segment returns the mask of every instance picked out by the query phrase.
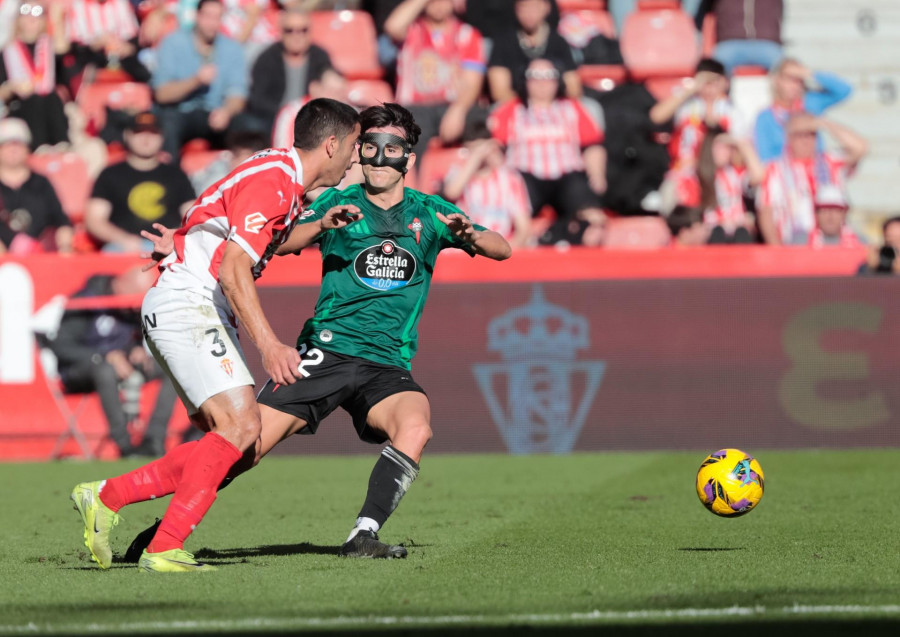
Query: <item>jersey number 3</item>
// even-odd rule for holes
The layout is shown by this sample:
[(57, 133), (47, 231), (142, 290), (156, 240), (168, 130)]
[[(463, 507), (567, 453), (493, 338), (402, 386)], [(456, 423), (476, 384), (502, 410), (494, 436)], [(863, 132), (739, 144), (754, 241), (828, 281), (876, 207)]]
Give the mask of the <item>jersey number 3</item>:
[(227, 349), (225, 342), (221, 340), (219, 332), (217, 328), (212, 328), (205, 331), (205, 335), (213, 335), (212, 342), (215, 347), (209, 351), (214, 357), (220, 357), (226, 355)]
[(324, 361), (324, 354), (319, 348), (311, 348), (310, 350), (305, 342), (298, 348), (298, 354), (302, 357), (307, 356), (298, 366), (298, 372), (304, 377), (308, 378), (311, 374), (311, 372), (304, 368), (318, 365)]

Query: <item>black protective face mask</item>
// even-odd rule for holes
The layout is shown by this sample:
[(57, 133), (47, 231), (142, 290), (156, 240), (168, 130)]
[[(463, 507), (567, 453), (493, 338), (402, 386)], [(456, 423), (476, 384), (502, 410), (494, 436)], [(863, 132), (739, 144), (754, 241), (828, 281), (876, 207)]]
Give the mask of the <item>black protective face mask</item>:
[[(360, 164), (393, 168), (405, 175), (407, 171), (407, 166), (411, 149), (405, 139), (389, 133), (364, 133), (359, 137), (360, 149)], [(385, 150), (387, 145), (399, 146), (403, 152), (403, 157), (386, 157)], [(362, 153), (362, 146), (367, 143), (377, 146), (377, 153), (372, 157), (364, 157)]]

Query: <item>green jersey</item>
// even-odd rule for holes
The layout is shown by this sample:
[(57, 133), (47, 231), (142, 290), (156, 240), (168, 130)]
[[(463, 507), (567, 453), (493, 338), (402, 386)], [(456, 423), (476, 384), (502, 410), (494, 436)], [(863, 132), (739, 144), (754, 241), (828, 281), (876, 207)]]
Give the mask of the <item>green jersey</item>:
[(440, 251), (451, 247), (463, 249), (474, 256), (474, 248), (451, 233), (436, 216), (436, 211), (446, 215), (462, 211), (441, 198), (406, 188), (402, 202), (385, 211), (368, 200), (362, 185), (354, 185), (343, 190), (329, 189), (309, 206), (310, 215), (303, 222), (317, 221), (334, 205), (353, 204), (360, 208), (363, 218), (343, 228), (325, 232), (320, 239), (323, 262), (323, 279), (314, 317), (306, 321), (297, 344), (307, 342), (331, 351), (408, 369), (417, 349), (417, 328), (428, 294), (435, 262)]

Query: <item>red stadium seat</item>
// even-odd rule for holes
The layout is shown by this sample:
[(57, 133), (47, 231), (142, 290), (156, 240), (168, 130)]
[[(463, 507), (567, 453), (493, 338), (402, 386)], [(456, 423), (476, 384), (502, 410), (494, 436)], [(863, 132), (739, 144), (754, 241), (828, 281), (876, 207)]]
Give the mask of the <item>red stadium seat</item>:
[(671, 235), (666, 223), (662, 218), (653, 216), (639, 216), (637, 217), (623, 217), (611, 218), (607, 221), (605, 241), (603, 245), (608, 248), (625, 249), (652, 249), (667, 246), (671, 240)]
[(351, 103), (357, 106), (366, 107), (394, 101), (394, 94), (390, 84), (382, 80), (373, 80), (357, 79), (349, 82), (349, 87), (348, 98)]
[(607, 4), (606, 0), (557, 0), (557, 5), (559, 9), (560, 13), (564, 13), (581, 10), (605, 10)]
[(80, 222), (83, 217), (86, 203), (90, 195), (92, 184), (86, 162), (78, 155), (72, 152), (32, 154), (29, 159), (29, 165), (32, 170), (46, 177), (51, 183), (59, 199), (63, 209), (74, 223)]
[(428, 194), (436, 194), (442, 191), (445, 177), (449, 168), (464, 155), (465, 151), (462, 146), (450, 147), (444, 147), (433, 141), (429, 145), (419, 165), (420, 169), (417, 177), (418, 189)]
[(84, 112), (90, 126), (97, 131), (101, 131), (106, 121), (106, 108), (137, 113), (151, 108), (153, 103), (151, 88), (147, 84), (136, 82), (128, 82), (106, 83), (92, 83), (82, 86), (78, 93), (77, 102)]
[(626, 80), (627, 72), (624, 66), (620, 65), (583, 65), (578, 68), (579, 76), (583, 85), (598, 91), (606, 91), (611, 90)]
[(315, 11), (311, 13), (311, 37), (313, 42), (327, 51), (336, 69), (349, 79), (380, 79), (383, 75), (383, 70), (378, 62), (378, 53), (375, 28), (373, 20), (369, 12), (344, 10), (342, 11)]
[(620, 42), (622, 56), (631, 75), (637, 80), (658, 76), (681, 76), (693, 74), (701, 53), (693, 21), (688, 14), (680, 9), (637, 10), (627, 17), (623, 26)]
[(685, 82), (691, 79), (691, 76), (678, 76), (674, 77), (657, 77), (649, 78), (645, 81), (645, 85), (648, 91), (658, 100), (665, 99), (684, 86)]
[(202, 149), (198, 150), (193, 150), (183, 151), (181, 156), (180, 165), (181, 168), (189, 177), (205, 169), (212, 163), (218, 159), (225, 156), (228, 151), (207, 149)]

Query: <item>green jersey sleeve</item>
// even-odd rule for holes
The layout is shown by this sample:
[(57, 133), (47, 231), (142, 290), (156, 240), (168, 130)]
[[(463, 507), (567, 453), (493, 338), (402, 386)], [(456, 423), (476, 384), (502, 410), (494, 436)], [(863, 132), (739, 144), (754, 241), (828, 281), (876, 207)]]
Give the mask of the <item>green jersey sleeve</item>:
[[(452, 214), (461, 214), (468, 219), (468, 215), (459, 208), (438, 196), (429, 196), (426, 206), (432, 214), (434, 218), (434, 223), (439, 239), (441, 249), (450, 248), (457, 248), (462, 250), (473, 256), (476, 254), (474, 246), (462, 240), (452, 233), (444, 223), (437, 217), (436, 213), (440, 213), (445, 216)], [(485, 231), (488, 229), (478, 224), (473, 224), (474, 228), (479, 231)]]

